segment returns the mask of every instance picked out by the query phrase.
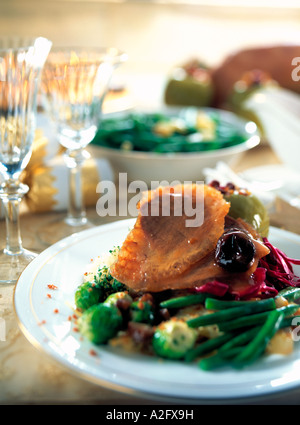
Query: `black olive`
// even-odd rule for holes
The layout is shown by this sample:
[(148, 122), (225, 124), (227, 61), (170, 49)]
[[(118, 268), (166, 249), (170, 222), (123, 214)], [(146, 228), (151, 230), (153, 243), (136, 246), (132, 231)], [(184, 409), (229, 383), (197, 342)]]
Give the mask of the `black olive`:
[(240, 230), (230, 230), (222, 235), (218, 241), (216, 250), (215, 255), (215, 259), (218, 265), (230, 272), (246, 272), (253, 263), (256, 251), (255, 246), (253, 242), (250, 237), (244, 232)]

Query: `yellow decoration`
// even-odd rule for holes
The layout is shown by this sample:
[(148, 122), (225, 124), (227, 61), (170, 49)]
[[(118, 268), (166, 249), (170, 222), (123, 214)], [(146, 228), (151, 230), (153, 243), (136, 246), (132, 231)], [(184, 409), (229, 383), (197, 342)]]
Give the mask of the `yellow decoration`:
[(51, 174), (51, 168), (44, 163), (44, 159), (47, 153), (46, 149), (48, 141), (42, 134), (42, 130), (36, 130), (35, 139), (33, 145), (32, 155), (28, 165), (24, 171), (21, 178), (23, 183), (30, 187), (25, 199), (29, 209), (34, 212), (42, 212), (52, 210), (56, 203), (54, 197), (58, 190), (54, 185), (55, 178)]
[[(49, 166), (47, 162), (47, 146), (48, 142), (47, 138), (43, 136), (42, 130), (37, 130), (35, 136), (33, 147), (32, 155), (28, 165), (21, 175), (21, 182), (29, 186), (29, 190), (25, 197), (26, 203), (30, 211), (37, 213), (49, 211), (56, 209), (60, 209), (57, 201), (55, 197), (60, 190), (57, 184), (53, 166)], [(100, 179), (99, 173), (96, 164), (93, 160), (87, 160), (82, 167), (82, 187), (85, 205), (88, 206), (96, 205), (99, 196), (96, 192), (96, 187)], [(67, 169), (65, 165), (61, 165), (61, 171), (67, 174)], [(58, 156), (62, 155), (63, 150), (59, 149), (57, 153)], [(66, 192), (65, 197), (67, 198), (69, 194)]]

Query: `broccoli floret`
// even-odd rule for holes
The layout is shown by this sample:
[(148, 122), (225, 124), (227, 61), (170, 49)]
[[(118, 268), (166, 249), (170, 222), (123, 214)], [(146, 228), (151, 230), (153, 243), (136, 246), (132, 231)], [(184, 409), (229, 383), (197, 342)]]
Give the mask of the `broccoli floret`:
[(123, 301), (127, 301), (129, 306), (132, 302), (132, 297), (126, 292), (117, 292), (108, 296), (104, 302), (105, 305), (114, 305), (118, 307), (118, 302), (122, 300)]
[(92, 342), (96, 344), (103, 344), (107, 343), (109, 339), (113, 338), (121, 328), (123, 321), (121, 313), (117, 307), (113, 305), (105, 305), (104, 303), (100, 303), (90, 307), (89, 309), (85, 310), (81, 317), (78, 319), (78, 323), (79, 329), (83, 336), (84, 336)]
[(155, 352), (158, 356), (170, 359), (179, 359), (183, 358), (187, 351), (193, 347), (195, 343), (196, 338), (196, 334), (195, 330), (191, 328), (182, 320), (172, 319), (161, 323), (157, 328), (154, 333), (152, 341), (152, 345)]
[(95, 283), (87, 281), (89, 282), (85, 282), (78, 287), (75, 293), (75, 304), (77, 308), (83, 311), (84, 311), (93, 305), (98, 303), (98, 302), (102, 301), (104, 293), (103, 289), (100, 287), (98, 287)]
[(102, 288), (102, 289), (104, 293), (104, 298), (106, 298), (111, 294), (118, 292), (122, 292), (127, 290), (127, 287), (116, 279), (111, 275), (108, 267), (107, 266), (103, 266), (98, 269), (98, 270), (94, 277), (94, 280), (97, 286), (97, 287)]
[(132, 321), (136, 322), (149, 324), (153, 324), (155, 319), (155, 312), (153, 306), (151, 302), (141, 300), (137, 300), (132, 303), (130, 309), (130, 316)]

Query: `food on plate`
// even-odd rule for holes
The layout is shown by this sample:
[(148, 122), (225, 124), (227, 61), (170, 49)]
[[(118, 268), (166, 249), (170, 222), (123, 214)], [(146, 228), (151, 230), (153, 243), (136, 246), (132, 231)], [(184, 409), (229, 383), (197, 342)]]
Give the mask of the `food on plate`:
[(277, 85), (284, 89), (300, 93), (297, 75), (298, 68), (299, 44), (285, 44), (254, 47), (250, 47), (233, 52), (225, 57), (222, 62), (210, 67), (198, 58), (192, 59), (182, 65), (175, 68), (167, 80), (164, 92), (165, 103), (169, 105), (223, 108), (237, 112), (259, 124), (256, 117), (249, 112), (244, 110), (242, 103), (251, 92), (260, 86), (271, 85)]
[(211, 105), (213, 99), (214, 91), (213, 84), (209, 68), (197, 59), (193, 59), (181, 66), (173, 70), (172, 74), (168, 80), (166, 85), (164, 95), (166, 105), (195, 106), (202, 107)]
[(257, 66), (263, 72), (270, 75), (270, 78), (278, 83), (280, 87), (299, 93), (300, 89), (298, 81), (294, 81), (291, 75), (293, 68), (292, 64), (295, 57), (299, 57), (299, 45), (295, 44), (285, 44), (283, 45), (277, 45), (257, 47), (242, 49), (227, 56), (224, 61), (212, 70), (211, 74), (214, 86), (215, 92), (214, 106), (222, 107), (227, 100), (231, 93), (235, 83), (240, 80), (244, 73), (257, 69)]
[[(156, 292), (167, 289), (184, 289), (194, 286), (195, 279), (200, 278), (194, 275), (198, 269), (194, 267), (199, 261), (208, 257), (224, 230), (224, 219), (230, 206), (219, 192), (210, 187), (195, 184), (175, 187), (169, 197), (169, 187), (161, 188), (150, 192), (141, 200), (138, 208), (140, 213), (133, 228), (127, 237), (118, 253), (118, 259), (111, 267), (111, 272), (114, 277), (136, 291), (145, 291)], [(204, 187), (204, 212), (205, 219), (202, 225), (197, 227), (188, 227), (186, 223), (187, 217), (185, 213), (175, 215), (176, 201), (179, 197), (181, 203), (185, 196), (191, 197), (195, 203), (197, 194), (202, 199), (202, 191)], [(170, 215), (164, 216), (162, 211), (163, 199), (170, 198)], [(154, 215), (155, 205), (159, 205), (159, 216)], [(212, 263), (209, 258), (208, 267)], [(215, 273), (209, 270), (207, 273)]]
[[(300, 260), (290, 258), (267, 240), (268, 228), (266, 214), (259, 200), (255, 198), (247, 190), (235, 187), (232, 183), (222, 186), (215, 180), (208, 185), (188, 184), (157, 188), (144, 194), (138, 205), (139, 213), (134, 225), (121, 245), (112, 249), (91, 264), (75, 294), (75, 302), (79, 316), (78, 327), (83, 336), (95, 344), (104, 344), (165, 359), (197, 363), (204, 371), (230, 365), (239, 369), (251, 364), (264, 355), (275, 353), (286, 354), (291, 352), (293, 344), (292, 332), (300, 319), (300, 310), (297, 301), (300, 297), (300, 278), (295, 274), (293, 266), (300, 265)], [(202, 209), (201, 221), (194, 225), (187, 225), (196, 214), (198, 201)], [(255, 218), (256, 212), (263, 220)], [(259, 228), (265, 233), (263, 237), (259, 232)], [(191, 204), (193, 209), (184, 208)]]
[(216, 110), (188, 108), (180, 112), (160, 113), (147, 113), (137, 112), (122, 114), (123, 115), (103, 119), (95, 137), (92, 142), (93, 145), (116, 149), (127, 152), (134, 151), (160, 153), (193, 152), (199, 152), (220, 149), (237, 145), (244, 142), (248, 137), (243, 131), (227, 120)]
[[(150, 214), (143, 214), (157, 203), (162, 206), (164, 197), (168, 196), (169, 188), (160, 188), (149, 193), (145, 200), (141, 200), (139, 208), (140, 212), (134, 227), (125, 240), (119, 252), (117, 261), (111, 266), (111, 272), (114, 277), (136, 291), (145, 291), (156, 292), (168, 289), (183, 289), (192, 288), (210, 279), (221, 279), (225, 282), (230, 281), (230, 286), (233, 291), (235, 287), (247, 286), (250, 277), (255, 269), (260, 258), (266, 255), (269, 251), (259, 240), (253, 231), (250, 237), (250, 228), (245, 222), (226, 218), (230, 205), (224, 198), (220, 192), (212, 187), (194, 184), (174, 188), (174, 197), (171, 196), (171, 216), (165, 216), (161, 214), (157, 217)], [(237, 244), (243, 243), (242, 238), (249, 239), (255, 247), (255, 253), (243, 271), (243, 275), (235, 279), (226, 268), (219, 265), (221, 255), (226, 247), (223, 243), (219, 244), (220, 255), (216, 262), (216, 248), (222, 237), (229, 237), (231, 232), (235, 238)], [(198, 191), (203, 192), (203, 207), (204, 221), (202, 225), (197, 227), (190, 227), (186, 225), (187, 216), (183, 214), (176, 216), (174, 212), (175, 199), (183, 193), (182, 197), (189, 196), (195, 201)]]
[(258, 90), (262, 88), (271, 87), (277, 87), (278, 83), (272, 79), (271, 75), (259, 69), (254, 69), (244, 73), (239, 80), (234, 83), (232, 90), (228, 97), (226, 101), (226, 106), (231, 110), (237, 114), (248, 120), (255, 122), (260, 130), (263, 135), (263, 127), (255, 113), (247, 108), (245, 104), (246, 100), (251, 96)]
[(220, 186), (219, 182), (214, 181), (210, 184), (219, 190), (220, 190), (225, 198), (230, 204), (229, 216), (235, 219), (242, 218), (256, 230), (260, 236), (267, 237), (269, 232), (269, 217), (266, 209), (262, 202), (254, 195), (247, 190), (237, 188), (230, 183), (224, 186)]
[(188, 326), (186, 322), (179, 320), (171, 320), (165, 321), (158, 325), (154, 333), (152, 343), (153, 349), (155, 353), (159, 356), (164, 358), (175, 359), (181, 359), (189, 350), (193, 348), (197, 337), (195, 330)]
[(123, 322), (121, 313), (118, 307), (114, 305), (108, 305), (104, 303), (96, 303), (84, 311), (80, 321), (81, 333), (88, 338), (88, 339), (96, 344), (101, 344), (105, 343), (115, 335), (122, 327), (122, 322)]

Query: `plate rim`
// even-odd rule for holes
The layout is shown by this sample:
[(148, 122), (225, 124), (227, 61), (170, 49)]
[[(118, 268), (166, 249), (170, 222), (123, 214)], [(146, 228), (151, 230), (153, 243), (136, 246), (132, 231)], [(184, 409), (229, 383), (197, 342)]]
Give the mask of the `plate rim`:
[[(39, 351), (56, 362), (74, 376), (88, 382), (101, 387), (124, 394), (145, 399), (158, 400), (162, 400), (168, 402), (192, 403), (197, 402), (219, 401), (238, 400), (237, 401), (259, 399), (263, 396), (267, 396), (294, 389), (300, 385), (300, 379), (285, 384), (284, 388), (262, 385), (266, 388), (257, 394), (252, 393), (239, 395), (225, 395), (221, 397), (197, 396), (195, 398), (188, 396), (187, 397), (176, 395), (168, 395), (164, 393), (149, 391), (133, 388), (127, 385), (114, 383), (98, 376), (95, 376), (88, 372), (80, 370), (63, 356), (54, 355), (53, 351), (49, 350), (26, 326), (19, 315), (17, 309), (17, 292), (23, 275), (28, 268), (33, 267), (33, 262), (38, 263), (38, 259), (45, 256), (45, 260), (42, 265), (45, 265), (49, 259), (49, 254), (54, 250), (53, 255), (58, 253), (59, 247), (66, 248), (70, 246), (71, 241), (79, 242), (84, 238), (88, 238), (95, 232), (95, 228), (88, 229), (65, 238), (42, 251), (37, 258), (32, 261), (21, 274), (14, 288), (13, 295), (13, 308), (18, 325), (23, 334), (30, 343)], [(130, 226), (135, 222), (136, 218), (131, 218), (127, 219), (122, 219), (96, 226), (97, 233), (107, 230), (111, 227), (116, 227)], [(286, 230), (271, 226), (270, 230), (276, 235), (290, 239), (293, 242), (297, 242), (300, 246), (300, 235)], [(33, 285), (32, 280), (29, 285)], [(44, 267), (40, 266), (39, 270)]]

